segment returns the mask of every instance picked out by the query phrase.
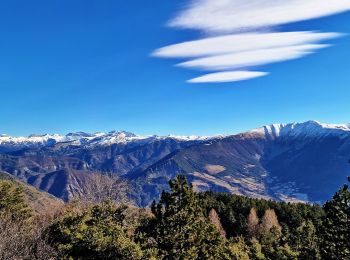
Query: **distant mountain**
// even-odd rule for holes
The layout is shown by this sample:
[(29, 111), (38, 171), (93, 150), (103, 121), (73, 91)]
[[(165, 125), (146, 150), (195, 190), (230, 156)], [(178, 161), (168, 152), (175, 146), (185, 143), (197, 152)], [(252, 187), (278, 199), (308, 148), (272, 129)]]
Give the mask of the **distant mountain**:
[(66, 135), (53, 134), (35, 135), (31, 135), (27, 137), (14, 137), (2, 134), (0, 137), (0, 147), (1, 151), (16, 151), (24, 149), (29, 149), (55, 146), (57, 144), (66, 144), (72, 146), (82, 146), (86, 147), (103, 146), (118, 144), (135, 143), (140, 144), (147, 143), (159, 140), (171, 139), (181, 141), (205, 140), (210, 137), (194, 136), (155, 136), (138, 136), (132, 133), (123, 131), (112, 131), (108, 133), (95, 133), (93, 134), (81, 132), (74, 133), (70, 133)]
[(345, 180), (350, 173), (350, 125), (322, 124), (313, 120), (303, 123), (283, 124), (270, 125), (237, 135), (207, 137), (185, 136), (140, 136), (126, 132), (116, 132), (91, 134), (85, 133), (74, 133), (63, 136), (59, 135), (50, 135), (19, 137), (0, 136), (0, 169), (58, 197), (67, 200), (80, 190), (89, 173), (97, 171), (102, 172), (112, 172), (129, 180), (132, 187), (131, 197), (141, 206), (148, 205), (153, 199), (158, 197), (161, 191), (167, 188), (167, 181), (178, 174), (185, 174), (198, 191), (211, 190), (235, 193), (254, 197), (269, 198), (276, 200), (321, 202), (329, 198)]

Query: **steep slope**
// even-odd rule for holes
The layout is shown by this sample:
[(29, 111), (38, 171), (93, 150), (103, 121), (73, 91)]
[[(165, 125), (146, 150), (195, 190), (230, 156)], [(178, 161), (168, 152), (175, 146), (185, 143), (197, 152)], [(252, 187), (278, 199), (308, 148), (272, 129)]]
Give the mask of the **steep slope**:
[(0, 154), (0, 169), (14, 175), (22, 180), (67, 201), (80, 191), (86, 177), (93, 172), (112, 172), (120, 176), (136, 171), (142, 171), (174, 151), (188, 147), (194, 144), (202, 142), (206, 138), (166, 137), (137, 137), (132, 134), (125, 135), (125, 132), (112, 132), (118, 134), (108, 134), (105, 138), (99, 137), (84, 143), (75, 141), (71, 142), (61, 142), (45, 145), (41, 147), (32, 147), (26, 146), (24, 149)]
[(140, 204), (147, 205), (151, 198), (159, 196), (161, 190), (166, 188), (166, 181), (179, 173), (187, 175), (197, 190), (212, 190), (229, 192), (248, 196), (287, 201), (302, 201), (321, 202), (327, 200), (339, 187), (350, 173), (350, 166), (348, 162), (350, 155), (350, 132), (347, 125), (323, 125), (317, 122), (311, 121), (301, 124), (275, 125), (263, 127), (244, 134), (218, 139), (209, 143), (201, 144), (182, 150), (163, 159), (137, 175), (130, 175), (130, 179), (136, 184), (141, 195), (138, 199)]
[(136, 186), (139, 191), (138, 202), (142, 205), (147, 205), (153, 197), (158, 197), (162, 190), (168, 188), (168, 180), (179, 174), (185, 174), (198, 191), (211, 190), (262, 197), (268, 198), (263, 179), (266, 175), (264, 168), (260, 164), (260, 156), (263, 152), (265, 141), (261, 136), (252, 134), (240, 135), (210, 141), (203, 144), (199, 144), (175, 152), (169, 155), (142, 172), (134, 173), (127, 176)]
[(77, 171), (66, 169), (62, 169), (64, 170), (60, 170), (52, 172), (35, 175), (32, 176), (27, 179), (27, 182), (32, 185), (38, 189), (45, 191), (57, 197), (67, 201), (73, 198), (74, 196), (79, 194), (84, 184), (89, 178), (89, 172), (83, 171)]
[(52, 212), (56, 209), (61, 208), (59, 207), (63, 206), (64, 202), (56, 197), (55, 197), (48, 193), (41, 191), (38, 190), (32, 186), (24, 183), (5, 173), (0, 172), (0, 180), (3, 179), (10, 179), (16, 182), (22, 188), (25, 195), (25, 198), (27, 202), (35, 212), (39, 213)]

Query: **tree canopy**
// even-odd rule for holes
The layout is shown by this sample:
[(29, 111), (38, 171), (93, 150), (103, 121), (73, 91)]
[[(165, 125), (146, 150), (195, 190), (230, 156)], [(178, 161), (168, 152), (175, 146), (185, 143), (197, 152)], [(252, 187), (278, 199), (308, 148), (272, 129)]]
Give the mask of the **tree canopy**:
[(23, 191), (19, 184), (12, 180), (0, 180), (0, 214), (7, 217), (11, 217), (13, 219), (21, 220), (29, 218), (32, 214), (32, 210), (26, 203)]
[(344, 185), (334, 196), (333, 199), (324, 204), (325, 216), (322, 227), (323, 234), (322, 253), (325, 259), (350, 259), (350, 193), (348, 185)]
[(154, 216), (145, 227), (140, 228), (140, 232), (144, 232), (148, 238), (149, 236), (156, 241), (156, 245), (158, 252), (158, 256), (162, 259), (229, 259), (229, 249), (216, 227), (209, 221), (205, 217), (203, 210), (199, 203), (198, 194), (194, 192), (192, 186), (188, 184), (185, 176), (179, 175), (173, 180), (169, 182), (170, 188), (170, 192), (163, 192), (159, 203), (153, 202), (152, 209)]
[[(158, 202), (154, 201), (150, 209), (142, 209), (113, 202), (109, 196), (102, 200), (101, 190), (97, 190), (99, 200), (92, 199), (91, 203), (71, 204), (65, 206), (59, 214), (47, 219), (43, 216), (39, 216), (45, 223), (34, 224), (30, 209), (26, 204), (21, 188), (10, 180), (0, 181), (0, 216), (7, 216), (0, 219), (0, 259), (123, 259), (127, 260), (186, 259), (204, 259), (263, 260), (284, 259), (289, 260), (350, 259), (350, 193), (348, 185), (344, 185), (324, 206), (298, 203), (277, 202), (251, 198), (230, 194), (209, 192), (197, 193), (182, 174), (169, 181), (169, 191), (164, 191)], [(109, 192), (115, 195), (112, 185)], [(88, 191), (93, 193), (94, 188)]]
[(123, 224), (125, 207), (118, 207), (108, 201), (98, 205), (94, 206), (80, 213), (73, 212), (69, 212), (52, 224), (47, 230), (49, 239), (52, 246), (57, 249), (61, 256), (65, 258), (82, 259), (141, 259), (142, 255), (141, 248), (132, 239), (127, 233)]

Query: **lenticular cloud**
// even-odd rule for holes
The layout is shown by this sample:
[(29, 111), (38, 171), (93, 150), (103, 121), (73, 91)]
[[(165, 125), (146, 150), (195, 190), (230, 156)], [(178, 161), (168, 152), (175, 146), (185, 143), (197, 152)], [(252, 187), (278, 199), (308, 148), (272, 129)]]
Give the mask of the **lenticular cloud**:
[(197, 29), (213, 33), (251, 30), (263, 28), (270, 28), (274, 26), (317, 18), (332, 15), (350, 10), (350, 0), (194, 0), (189, 6), (174, 19), (170, 23), (171, 26), (182, 28)]
[(300, 32), (295, 32), (263, 33), (259, 32), (234, 34), (216, 37), (212, 37), (204, 39), (176, 44), (161, 48), (153, 52), (153, 55), (157, 57), (170, 58), (183, 58), (200, 57), (248, 51), (260, 49), (268, 49), (289, 46), (300, 45), (317, 42), (321, 42), (333, 38), (339, 37), (342, 34), (334, 33), (324, 33), (305, 31)]
[(190, 59), (178, 64), (176, 66), (204, 71), (212, 71), (212, 73), (189, 80), (190, 83), (220, 82), (230, 82), (251, 79), (267, 75), (269, 73), (249, 71), (250, 67), (262, 66), (267, 64), (301, 58), (318, 50), (329, 46), (326, 41), (342, 35), (338, 33), (328, 33), (311, 31), (289, 32), (278, 32), (274, 29), (280, 25), (327, 16), (350, 10), (350, 0), (256, 0), (193, 0), (190, 5), (177, 15), (169, 24), (174, 27), (188, 29), (196, 29), (206, 33), (209, 37), (202, 39), (169, 45), (156, 50), (151, 54), (156, 57)]
[(308, 54), (312, 54), (315, 50), (327, 47), (329, 45), (319, 44), (311, 44), (307, 45), (299, 45), (275, 48), (262, 49), (258, 49), (250, 51), (244, 52), (232, 53), (201, 58), (192, 60), (178, 64), (178, 66), (188, 68), (195, 68), (205, 70), (217, 70), (236, 69), (245, 68), (284, 61), (300, 58)]
[(241, 81), (255, 78), (264, 76), (268, 74), (269, 73), (264, 72), (246, 71), (229, 71), (227, 72), (220, 72), (212, 73), (189, 80), (188, 79), (188, 83), (207, 83), (230, 82)]

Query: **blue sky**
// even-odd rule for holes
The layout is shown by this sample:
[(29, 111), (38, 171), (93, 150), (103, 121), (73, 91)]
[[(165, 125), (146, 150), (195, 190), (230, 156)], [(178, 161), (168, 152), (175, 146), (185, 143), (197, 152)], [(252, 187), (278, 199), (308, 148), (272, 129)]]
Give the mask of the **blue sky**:
[[(243, 81), (191, 84), (186, 81), (212, 72), (190, 67), (185, 68), (174, 66), (189, 59), (181, 58), (172, 59), (150, 55), (156, 50), (164, 46), (225, 35), (241, 33), (240, 28), (215, 28), (213, 32), (205, 28), (192, 28), (191, 21), (178, 26), (168, 25), (189, 10), (188, 1), (178, 0), (167, 1), (161, 0), (144, 1), (136, 0), (86, 1), (82, 0), (24, 1), (2, 1), (0, 11), (0, 95), (1, 101), (0, 132), (12, 135), (27, 135), (33, 133), (65, 133), (77, 131), (93, 132), (97, 131), (126, 130), (141, 134), (164, 134), (208, 135), (222, 133), (235, 133), (271, 123), (284, 123), (311, 119), (329, 123), (350, 123), (350, 37), (346, 36), (328, 39), (326, 43), (334, 46), (318, 50), (313, 54), (299, 59), (250, 67), (254, 71), (264, 71), (270, 75)], [(336, 13), (325, 17), (283, 23), (278, 21), (264, 30), (282, 32), (317, 31), (327, 33), (331, 32), (350, 34), (350, 12)], [(252, 26), (249, 32), (260, 33), (262, 29)], [(196, 0), (197, 5), (207, 0)]]

